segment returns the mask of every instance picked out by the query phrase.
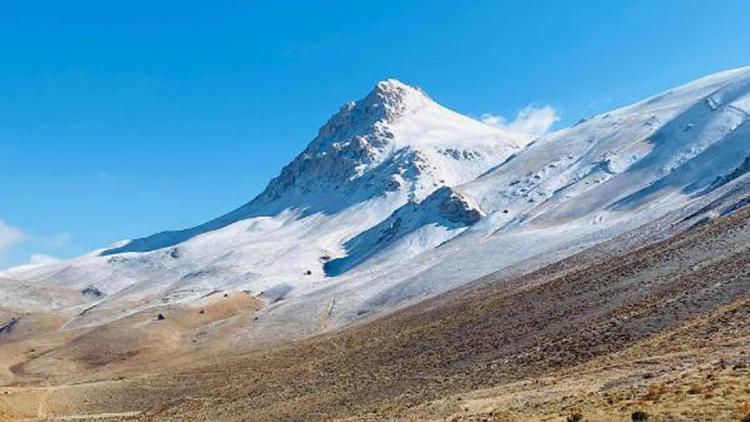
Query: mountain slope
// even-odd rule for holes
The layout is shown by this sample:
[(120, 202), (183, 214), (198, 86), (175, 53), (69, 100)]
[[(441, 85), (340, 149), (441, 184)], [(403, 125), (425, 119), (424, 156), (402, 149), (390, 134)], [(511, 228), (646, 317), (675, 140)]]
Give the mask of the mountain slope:
[[(214, 394), (210, 405), (185, 400), (166, 412), (157, 407), (143, 418), (200, 412), (206, 415), (249, 414), (258, 419), (321, 414), (320, 419), (352, 417), (363, 419), (434, 419), (464, 414), (469, 406), (481, 416), (465, 416), (469, 421), (492, 416), (491, 411), (518, 413), (515, 419), (539, 419), (565, 412), (602, 413), (601, 420), (624, 419), (638, 409), (665, 416), (679, 414), (688, 419), (732, 419), (737, 409), (736, 400), (748, 400), (748, 391), (710, 382), (715, 376), (745, 386), (750, 375), (745, 348), (750, 329), (745, 316), (750, 310), (750, 286), (747, 236), (750, 232), (748, 209), (695, 230), (655, 242), (640, 243), (589, 259), (590, 249), (557, 265), (511, 280), (492, 276), (467, 291), (454, 292), (366, 325), (281, 348), (268, 360), (263, 353), (246, 355), (227, 365), (223, 362), (203, 373), (233, 375), (235, 389)], [(526, 392), (520, 399), (503, 400), (510, 387)], [(671, 396), (649, 397), (660, 384), (666, 384)], [(242, 384), (262, 393), (249, 395), (233, 391)], [(259, 366), (271, 368), (260, 377), (251, 375)], [(701, 391), (680, 399), (674, 395), (697, 389)], [(492, 394), (486, 391), (467, 392), (493, 386)], [(682, 401), (683, 409), (668, 404)], [(444, 397), (436, 406), (428, 402)]]

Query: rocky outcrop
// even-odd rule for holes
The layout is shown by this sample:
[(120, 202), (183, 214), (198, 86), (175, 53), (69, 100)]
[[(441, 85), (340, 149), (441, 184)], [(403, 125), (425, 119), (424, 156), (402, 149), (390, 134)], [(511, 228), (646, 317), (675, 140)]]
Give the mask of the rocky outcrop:
[[(431, 100), (421, 91), (394, 80), (390, 79), (379, 82), (371, 92), (362, 100), (347, 103), (320, 129), (318, 135), (298, 157), (282, 169), (281, 174), (270, 182), (269, 187), (260, 195), (259, 200), (271, 201), (279, 198), (293, 190), (303, 193), (324, 189), (352, 191), (362, 187), (352, 182), (364, 176), (367, 170), (377, 167), (387, 158), (394, 135), (389, 126), (404, 116), (414, 111)], [(382, 175), (383, 185), (395, 175), (406, 173), (408, 162), (415, 162), (413, 154), (405, 153), (395, 154), (397, 164), (387, 169), (387, 174)], [(365, 178), (365, 182), (371, 181)]]
[(471, 225), (479, 221), (483, 216), (483, 214), (476, 204), (471, 203), (466, 197), (457, 191), (447, 186), (436, 190), (428, 199), (438, 202), (438, 211), (439, 215), (452, 223), (467, 225)]
[(328, 276), (338, 275), (393, 246), (403, 239), (423, 229), (435, 229), (454, 234), (432, 236), (430, 241), (416, 242), (419, 246), (414, 245), (400, 254), (402, 258), (409, 254), (416, 255), (426, 249), (434, 247), (466, 228), (476, 223), (484, 217), (484, 213), (471, 199), (453, 188), (445, 186), (436, 190), (420, 203), (411, 202), (398, 209), (385, 220), (371, 229), (362, 233), (346, 243), (347, 256), (331, 260), (324, 264), (324, 270)]
[(14, 328), (18, 322), (20, 318), (12, 317), (11, 318), (7, 320), (0, 325), (0, 335), (9, 334)]

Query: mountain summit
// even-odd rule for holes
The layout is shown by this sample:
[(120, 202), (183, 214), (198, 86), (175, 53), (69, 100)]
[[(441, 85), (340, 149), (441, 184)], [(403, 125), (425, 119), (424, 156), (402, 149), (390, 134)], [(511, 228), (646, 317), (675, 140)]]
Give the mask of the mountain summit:
[(411, 112), (416, 112), (419, 108), (424, 107), (427, 103), (433, 101), (421, 89), (410, 86), (395, 79), (386, 79), (377, 83), (370, 93), (360, 101), (347, 103), (340, 112), (348, 112), (358, 108), (357, 114), (371, 116), (372, 122), (393, 123), (398, 119)]
[(506, 156), (510, 150), (519, 148), (517, 141), (526, 139), (528, 135), (506, 133), (449, 110), (432, 101), (424, 92), (393, 79), (388, 79), (378, 83), (368, 95), (359, 101), (348, 103), (321, 128), (318, 135), (296, 159), (282, 170), (281, 175), (272, 181), (258, 199), (262, 201), (273, 201), (288, 195), (341, 191), (360, 200), (398, 190), (409, 191), (415, 199), (422, 199), (438, 186), (462, 183), (478, 175), (475, 169), (482, 171)]

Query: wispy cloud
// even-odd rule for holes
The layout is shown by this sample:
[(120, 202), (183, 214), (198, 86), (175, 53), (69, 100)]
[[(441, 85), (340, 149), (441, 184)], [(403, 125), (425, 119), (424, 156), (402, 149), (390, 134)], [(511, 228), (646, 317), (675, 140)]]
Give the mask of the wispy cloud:
[[(0, 269), (2, 269), (26, 263), (36, 265), (47, 264), (55, 262), (59, 259), (39, 252), (56, 251), (62, 250), (70, 245), (72, 237), (69, 233), (60, 233), (42, 236), (30, 234), (19, 228), (11, 225), (0, 219)], [(29, 257), (27, 262), (25, 257)]]
[(20, 244), (24, 243), (28, 238), (27, 234), (19, 228), (10, 225), (1, 219), (0, 220), (0, 270), (12, 264), (8, 252), (13, 248)]
[(511, 121), (500, 115), (485, 113), (480, 116), (481, 121), (489, 125), (506, 129), (510, 131), (527, 133), (537, 135), (541, 135), (548, 132), (556, 122), (560, 120), (559, 114), (555, 108), (549, 105), (539, 106), (532, 105), (527, 106), (520, 110), (512, 121)]
[(27, 236), (23, 231), (6, 223), (0, 219), (0, 254), (6, 252), (9, 248), (26, 240)]
[(43, 265), (52, 264), (60, 261), (60, 259), (49, 255), (39, 254), (33, 254), (30, 258), (28, 264), (31, 265)]

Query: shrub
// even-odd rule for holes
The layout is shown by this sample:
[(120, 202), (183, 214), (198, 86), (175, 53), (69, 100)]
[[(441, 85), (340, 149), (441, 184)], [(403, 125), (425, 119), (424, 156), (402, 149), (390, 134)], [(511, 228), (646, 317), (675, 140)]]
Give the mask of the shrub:
[(648, 421), (649, 416), (648, 415), (645, 411), (634, 411), (631, 416), (631, 420), (634, 422), (644, 422)]

